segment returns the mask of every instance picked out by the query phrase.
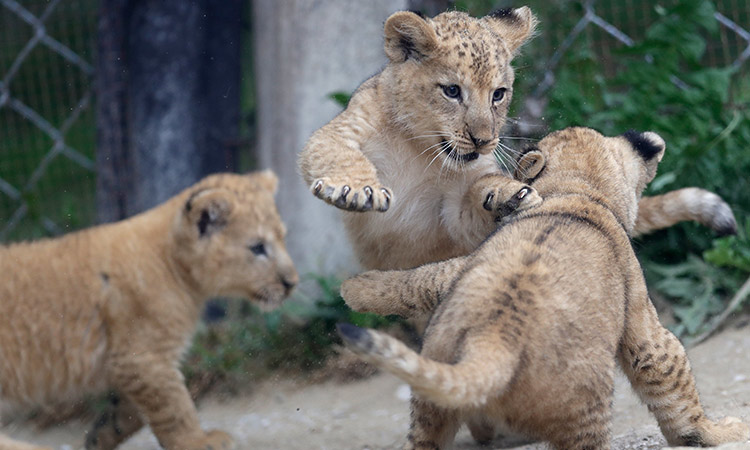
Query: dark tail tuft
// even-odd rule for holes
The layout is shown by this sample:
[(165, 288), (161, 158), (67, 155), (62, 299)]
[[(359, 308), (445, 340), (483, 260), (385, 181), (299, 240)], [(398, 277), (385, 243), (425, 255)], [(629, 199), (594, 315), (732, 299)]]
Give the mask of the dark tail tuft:
[(336, 326), (338, 332), (344, 342), (354, 350), (358, 350), (367, 351), (371, 349), (373, 345), (372, 337), (367, 330), (348, 323), (338, 323)]

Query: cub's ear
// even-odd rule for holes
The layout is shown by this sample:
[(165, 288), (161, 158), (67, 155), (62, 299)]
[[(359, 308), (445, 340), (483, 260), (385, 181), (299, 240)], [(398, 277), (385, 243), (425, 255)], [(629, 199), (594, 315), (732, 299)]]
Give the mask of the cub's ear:
[(525, 6), (517, 9), (504, 9), (498, 10), (481, 19), (486, 22), (494, 32), (498, 34), (506, 43), (511, 54), (515, 55), (520, 48), (532, 35), (538, 23), (537, 19), (528, 7)]
[(630, 143), (635, 151), (645, 160), (648, 161), (656, 157), (658, 162), (662, 160), (666, 146), (664, 139), (656, 133), (649, 131), (641, 133), (634, 130), (628, 130), (623, 135)]
[(278, 184), (278, 179), (274, 172), (268, 169), (262, 171), (249, 174), (247, 175), (254, 180), (264, 189), (270, 191), (274, 196), (277, 192)]
[(226, 226), (232, 211), (233, 204), (230, 197), (232, 194), (224, 189), (214, 188), (206, 188), (194, 192), (185, 203), (184, 214), (189, 225), (196, 227), (200, 238), (209, 236)]
[(514, 174), (515, 179), (524, 183), (529, 183), (539, 176), (546, 164), (545, 156), (538, 149), (530, 149), (519, 158), (517, 167)]
[(420, 58), (432, 52), (437, 46), (437, 37), (434, 30), (427, 21), (415, 13), (406, 11), (401, 11), (393, 14), (388, 18), (384, 26), (385, 46), (385, 51), (389, 59), (393, 62), (402, 62), (410, 58)]

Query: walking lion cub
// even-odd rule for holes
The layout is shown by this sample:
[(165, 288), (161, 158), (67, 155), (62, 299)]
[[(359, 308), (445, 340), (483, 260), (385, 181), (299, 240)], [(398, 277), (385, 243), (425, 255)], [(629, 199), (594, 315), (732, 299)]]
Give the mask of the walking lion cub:
[[(201, 312), (204, 301), (213, 296), (245, 297), (269, 308), (279, 303), (299, 280), (284, 243), (285, 230), (273, 201), (278, 179), (269, 171), (248, 175), (221, 174), (207, 177), (161, 205), (125, 221), (104, 225), (53, 239), (11, 245), (0, 250), (0, 404), (25, 406), (72, 399), (89, 392), (116, 391), (119, 399), (112, 410), (102, 416), (86, 440), (87, 449), (112, 449), (147, 423), (165, 449), (227, 449), (233, 446), (230, 436), (220, 431), (204, 432), (178, 366)], [(35, 448), (0, 436), (0, 446), (3, 450)]]
[(533, 187), (544, 201), (537, 207), (517, 210), (471, 255), (404, 271), (368, 272), (343, 283), (342, 296), (356, 310), (415, 313), (435, 309), (426, 332), (421, 355), (386, 334), (345, 324), (338, 329), (349, 348), (407, 381), (413, 387), (412, 420), (406, 449), (443, 449), (451, 443), (461, 421), (472, 419), (501, 424), (532, 437), (548, 441), (555, 449), (607, 449), (610, 445), (611, 408), (616, 361), (657, 420), (670, 445), (710, 446), (749, 438), (748, 426), (731, 417), (716, 423), (705, 417), (685, 352), (676, 337), (660, 325), (629, 238), (635, 225), (642, 188), (653, 178), (666, 146), (658, 134), (629, 132), (620, 137), (605, 137), (590, 129), (570, 128), (550, 135), (519, 158), (516, 179)]

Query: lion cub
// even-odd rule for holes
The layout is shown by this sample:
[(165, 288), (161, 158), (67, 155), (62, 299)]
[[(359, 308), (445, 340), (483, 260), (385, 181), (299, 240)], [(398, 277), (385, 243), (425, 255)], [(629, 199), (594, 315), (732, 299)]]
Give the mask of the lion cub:
[[(383, 70), (360, 85), (344, 111), (313, 134), (299, 156), (299, 169), (315, 196), (345, 211), (343, 217), (351, 241), (360, 263), (367, 269), (402, 269), (471, 253), (495, 227), (495, 215), (483, 207), (493, 193), (502, 188), (509, 177), (498, 168), (493, 151), (497, 148), (513, 93), (514, 71), (510, 63), (533, 32), (537, 22), (529, 7), (500, 11), (479, 19), (455, 10), (428, 19), (410, 12), (396, 12), (384, 24), (385, 52), (390, 61)], [(737, 227), (731, 209), (717, 195), (700, 189), (690, 188), (643, 199), (634, 231), (639, 234), (665, 228), (683, 220), (696, 220), (723, 233), (733, 233)]]
[[(113, 410), (102, 417), (87, 438), (87, 449), (112, 449), (147, 423), (165, 449), (227, 449), (233, 446), (231, 437), (222, 431), (203, 431), (178, 366), (207, 299), (216, 296), (244, 297), (270, 308), (286, 297), (299, 279), (284, 244), (285, 230), (273, 201), (277, 180), (270, 171), (247, 175), (222, 174), (208, 177), (159, 206), (127, 220), (73, 233), (60, 238), (0, 247), (0, 403), (23, 406), (75, 398), (87, 392), (114, 390), (120, 397)], [(12, 444), (0, 436), (2, 449), (29, 448), (23, 443)]]
[(406, 310), (429, 309), (439, 300), (425, 336), (421, 355), (383, 333), (343, 324), (338, 329), (348, 347), (413, 385), (412, 422), (406, 449), (442, 449), (450, 444), (461, 421), (479, 416), (552, 444), (555, 449), (609, 449), (611, 409), (616, 361), (655, 417), (670, 445), (710, 446), (749, 438), (748, 426), (731, 417), (717, 423), (707, 419), (701, 406), (685, 351), (676, 337), (660, 325), (629, 238), (635, 224), (640, 193), (653, 176), (666, 146), (657, 134), (629, 132), (619, 137), (604, 137), (589, 128), (571, 128), (551, 134), (520, 158), (517, 179), (534, 187), (545, 201), (536, 207), (516, 212), (471, 255), (406, 271), (370, 272), (345, 282), (341, 291), (348, 303), (396, 305)]

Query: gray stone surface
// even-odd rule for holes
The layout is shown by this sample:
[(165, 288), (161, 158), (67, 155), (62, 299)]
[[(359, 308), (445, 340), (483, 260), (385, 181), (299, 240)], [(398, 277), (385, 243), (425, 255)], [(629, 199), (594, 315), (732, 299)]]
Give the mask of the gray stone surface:
[(277, 203), (289, 230), (287, 242), (291, 254), (302, 274), (308, 273), (345, 275), (356, 270), (356, 264), (337, 210), (314, 198), (298, 173), (296, 165), (297, 155), (310, 135), (342, 110), (328, 95), (337, 91), (353, 91), (361, 82), (378, 71), (387, 62), (382, 47), (382, 29), (384, 21), (392, 12), (407, 8), (407, 0), (352, 1), (348, 0), (307, 1), (303, 0), (254, 0), (253, 5), (253, 31), (255, 35), (255, 62), (258, 108), (258, 151), (260, 167), (273, 169), (281, 180)]

